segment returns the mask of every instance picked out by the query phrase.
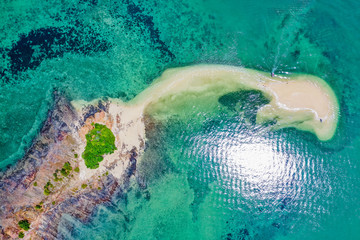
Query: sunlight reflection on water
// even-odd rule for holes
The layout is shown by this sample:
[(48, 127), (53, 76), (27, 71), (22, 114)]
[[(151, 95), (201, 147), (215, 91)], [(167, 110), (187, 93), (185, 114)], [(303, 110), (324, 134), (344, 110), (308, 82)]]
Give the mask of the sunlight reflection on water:
[(217, 147), (213, 151), (214, 153), (212, 157), (219, 159), (219, 175), (227, 175), (218, 177), (223, 179), (231, 190), (236, 192), (242, 198), (250, 201), (259, 200), (271, 200), (281, 199), (288, 197), (294, 200), (301, 190), (306, 178), (302, 159), (304, 159), (303, 154), (297, 153), (296, 147), (288, 142), (281, 139), (269, 139), (258, 136), (254, 139), (244, 138), (240, 136), (235, 136), (231, 137), (222, 137)]

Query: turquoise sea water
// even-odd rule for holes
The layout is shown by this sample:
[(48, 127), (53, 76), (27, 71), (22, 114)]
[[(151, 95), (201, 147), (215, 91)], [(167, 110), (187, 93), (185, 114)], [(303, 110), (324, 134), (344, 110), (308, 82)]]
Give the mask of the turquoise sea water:
[(69, 98), (90, 100), (106, 96), (129, 100), (144, 89), (167, 68), (202, 63), (217, 63), (242, 66), (275, 73), (302, 72), (312, 74), (324, 79), (334, 88), (340, 103), (340, 122), (334, 139), (328, 142), (320, 142), (312, 134), (290, 129), (272, 132), (265, 126), (254, 125), (252, 119), (256, 106), (263, 103), (261, 96), (251, 92), (242, 92), (222, 97), (212, 111), (202, 111), (201, 107), (195, 107), (186, 119), (173, 115), (151, 132), (143, 160), (138, 167), (138, 173), (147, 183), (147, 189), (140, 189), (134, 182), (129, 191), (115, 196), (111, 203), (96, 209), (90, 222), (84, 223), (65, 215), (59, 227), (59, 239), (360, 239), (360, 186), (360, 114), (359, 66), (360, 54), (359, 2), (354, 0), (316, 1), (189, 1), (130, 1), (28, 1), (1, 1), (0, 6), (0, 108), (0, 165), (2, 169), (20, 158), (38, 132), (50, 106), (53, 88), (64, 90)]

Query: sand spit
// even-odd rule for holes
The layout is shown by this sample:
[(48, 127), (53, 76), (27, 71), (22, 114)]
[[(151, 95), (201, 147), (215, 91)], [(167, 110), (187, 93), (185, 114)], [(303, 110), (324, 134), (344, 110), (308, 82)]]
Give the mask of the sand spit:
[(273, 127), (276, 129), (287, 127), (294, 127), (300, 130), (313, 132), (322, 141), (330, 140), (333, 136), (336, 130), (338, 119), (339, 104), (336, 97), (330, 86), (323, 80), (317, 77), (309, 75), (271, 76), (267, 73), (244, 68), (220, 65), (199, 65), (193, 66), (166, 70), (153, 84), (127, 104), (135, 106), (145, 109), (154, 104), (167, 98), (174, 98), (178, 95), (188, 93), (193, 95), (210, 94), (214, 98), (218, 98), (226, 93), (244, 90), (260, 90), (266, 97), (270, 99), (270, 103), (261, 108), (258, 112), (257, 117), (257, 123), (264, 123), (265, 121), (276, 120), (277, 124)]

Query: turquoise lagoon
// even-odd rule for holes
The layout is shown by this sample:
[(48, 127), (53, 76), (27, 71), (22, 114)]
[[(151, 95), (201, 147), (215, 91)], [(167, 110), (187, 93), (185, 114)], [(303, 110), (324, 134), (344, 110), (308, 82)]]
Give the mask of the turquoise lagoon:
[(140, 188), (134, 181), (128, 191), (114, 196), (111, 203), (98, 207), (89, 222), (83, 223), (69, 216), (64, 216), (59, 227), (59, 239), (286, 239), (360, 239), (360, 233), (360, 170), (360, 92), (359, 88), (360, 32), (359, 24), (360, 3), (354, 0), (340, 1), (217, 1), (213, 0), (193, 1), (140, 1), (136, 0), (110, 1), (30, 1), (19, 0), (0, 2), (0, 51), (2, 60), (0, 64), (0, 165), (2, 169), (20, 159), (36, 136), (52, 103), (52, 93), (55, 88), (64, 91), (70, 100), (110, 97), (129, 101), (151, 84), (153, 80), (168, 68), (204, 63), (240, 66), (278, 74), (307, 73), (323, 78), (334, 90), (340, 103), (340, 119), (334, 139), (326, 142), (319, 141), (313, 134), (289, 128), (271, 132), (269, 127), (254, 124), (254, 116), (258, 108), (266, 101), (260, 93), (248, 91), (232, 93), (220, 97), (215, 105), (208, 106), (198, 105), (188, 108), (185, 118), (180, 111), (167, 118), (150, 133), (143, 159), (137, 167), (139, 176), (146, 182), (147, 188)]

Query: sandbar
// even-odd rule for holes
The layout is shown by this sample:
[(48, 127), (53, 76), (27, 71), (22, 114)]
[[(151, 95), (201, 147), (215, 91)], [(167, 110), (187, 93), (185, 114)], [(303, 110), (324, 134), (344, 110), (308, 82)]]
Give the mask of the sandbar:
[(207, 95), (216, 100), (221, 96), (227, 93), (244, 90), (259, 90), (270, 100), (269, 104), (262, 107), (257, 114), (257, 123), (261, 124), (267, 121), (276, 120), (276, 124), (272, 128), (277, 129), (288, 127), (293, 127), (305, 131), (309, 131), (315, 134), (319, 140), (324, 141), (330, 140), (334, 135), (338, 121), (339, 104), (335, 94), (329, 85), (323, 80), (315, 76), (303, 74), (293, 74), (281, 76), (276, 75), (272, 77), (269, 73), (238, 67), (222, 65), (197, 65), (187, 67), (168, 69), (146, 89), (127, 104), (131, 105), (135, 105), (139, 108), (144, 110), (159, 102), (172, 102), (168, 99), (173, 99), (180, 95), (189, 94), (197, 96)]

